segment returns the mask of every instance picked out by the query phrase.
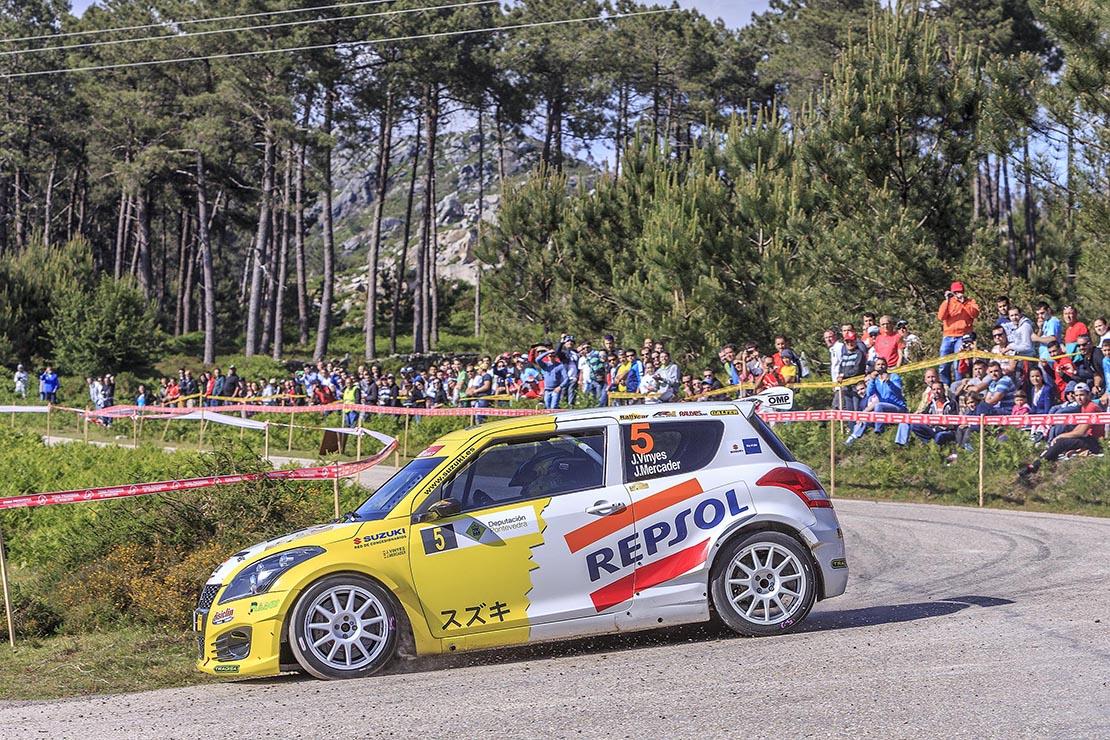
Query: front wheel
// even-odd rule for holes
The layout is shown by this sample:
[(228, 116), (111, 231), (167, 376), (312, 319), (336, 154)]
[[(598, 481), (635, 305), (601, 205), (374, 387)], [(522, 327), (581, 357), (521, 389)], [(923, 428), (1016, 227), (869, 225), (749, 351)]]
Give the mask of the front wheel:
[(360, 677), (374, 673), (391, 660), (397, 647), (396, 614), (393, 599), (387, 591), (369, 578), (355, 574), (341, 574), (324, 578), (310, 586), (301, 596), (292, 613), (290, 627), (291, 646), (298, 663), (310, 674), (321, 679), (339, 679)]
[(717, 613), (729, 628), (744, 636), (766, 636), (785, 632), (797, 626), (808, 614), (816, 599), (816, 579), (811, 558), (804, 548), (792, 538), (778, 532), (762, 531), (732, 540), (718, 558), (712, 572), (711, 590)]

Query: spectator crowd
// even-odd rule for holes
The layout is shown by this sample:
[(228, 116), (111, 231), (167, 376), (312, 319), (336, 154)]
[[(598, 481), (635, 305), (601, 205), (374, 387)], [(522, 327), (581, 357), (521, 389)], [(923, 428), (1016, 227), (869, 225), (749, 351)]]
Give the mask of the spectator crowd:
[[(466, 406), (485, 408), (498, 401), (525, 400), (547, 409), (576, 406), (711, 400), (817, 380), (804, 353), (797, 352), (786, 335), (775, 336), (773, 353), (764, 353), (756, 342), (720, 347), (718, 367), (680, 368), (663, 342), (646, 337), (640, 346), (620, 346), (610, 333), (596, 343), (564, 334), (558, 342), (540, 342), (527, 349), (467, 361), (457, 358), (386, 372), (378, 363), (351, 368), (340, 362), (305, 364), (287, 377), (250, 380), (238, 375), (235, 365), (200, 372), (181, 367), (176, 377), (163, 377), (156, 389), (139, 384), (134, 404), (196, 407), (248, 402), (266, 405), (324, 405), (336, 402), (421, 409)], [(952, 283), (936, 313), (943, 332), (938, 355), (943, 358), (970, 350), (989, 352), (993, 359), (963, 357), (925, 369), (923, 389), (908, 399), (901, 369), (927, 357), (928, 351), (906, 320), (864, 311), (858, 325), (847, 321), (823, 331), (832, 407), (850, 411), (908, 412), (935, 415), (1023, 415), (1104, 411), (1110, 401), (1110, 323), (1097, 316), (1088, 327), (1074, 306), (1064, 306), (1059, 319), (1046, 301), (1035, 304), (1032, 318), (1006, 296), (995, 298), (996, 316), (987, 318), (959, 281)], [(1048, 446), (1042, 456), (1022, 469), (1023, 476), (1036, 471), (1042, 461), (1077, 453), (1100, 454), (1103, 425), (1030, 426), (1025, 429)], [(948, 458), (954, 461), (976, 424), (898, 424), (894, 442), (904, 447), (911, 439), (957, 447)], [(99, 410), (116, 404), (114, 377), (86, 378), (90, 405)], [(60, 379), (50, 366), (39, 375), (39, 400), (56, 403)], [(881, 434), (884, 424), (856, 423), (845, 443), (852, 444), (870, 430)], [(19, 364), (13, 377), (16, 396), (25, 398), (30, 374)], [(356, 425), (357, 413), (348, 411), (343, 422)]]

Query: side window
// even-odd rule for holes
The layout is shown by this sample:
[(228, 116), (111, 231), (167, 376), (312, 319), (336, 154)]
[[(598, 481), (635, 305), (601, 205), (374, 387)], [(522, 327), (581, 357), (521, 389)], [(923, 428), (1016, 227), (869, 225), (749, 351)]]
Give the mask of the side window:
[(605, 437), (603, 430), (597, 430), (510, 443), (497, 444), (485, 450), (438, 491), (429, 496), (428, 503), (450, 497), (459, 501), (464, 512), (538, 498), (559, 495), (602, 486), (604, 477)]
[(716, 419), (703, 421), (645, 422), (621, 426), (625, 482), (647, 480), (664, 476), (693, 472), (707, 465), (717, 454), (723, 436), (724, 424)]

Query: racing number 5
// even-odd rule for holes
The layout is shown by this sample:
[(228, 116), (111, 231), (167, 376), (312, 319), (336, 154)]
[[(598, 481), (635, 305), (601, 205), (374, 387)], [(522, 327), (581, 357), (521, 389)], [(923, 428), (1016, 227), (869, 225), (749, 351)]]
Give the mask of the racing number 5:
[(631, 425), (630, 430), (631, 450), (638, 454), (646, 454), (652, 451), (654, 444), (654, 440), (649, 431), (650, 424), (646, 423), (636, 423)]
[(440, 551), (444, 550), (446, 546), (446, 541), (442, 532), (442, 528), (438, 527), (433, 530), (433, 537), (436, 549)]

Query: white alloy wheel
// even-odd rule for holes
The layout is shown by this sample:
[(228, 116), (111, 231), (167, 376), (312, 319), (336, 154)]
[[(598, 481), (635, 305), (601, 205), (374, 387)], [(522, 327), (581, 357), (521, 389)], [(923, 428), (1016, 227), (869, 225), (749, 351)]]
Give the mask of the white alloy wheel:
[(784, 632), (802, 621), (814, 603), (816, 594), (816, 580), (810, 556), (798, 543), (788, 536), (775, 532), (758, 532), (730, 543), (720, 555), (714, 570), (712, 589), (716, 609), (725, 623), (736, 632), (747, 635), (768, 635)]
[(325, 679), (363, 676), (375, 672), (392, 658), (397, 642), (394, 607), (391, 597), (379, 585), (364, 577), (351, 574), (331, 576), (315, 583), (302, 595), (293, 611), (290, 635), (293, 652), (304, 669), (314, 676)]

